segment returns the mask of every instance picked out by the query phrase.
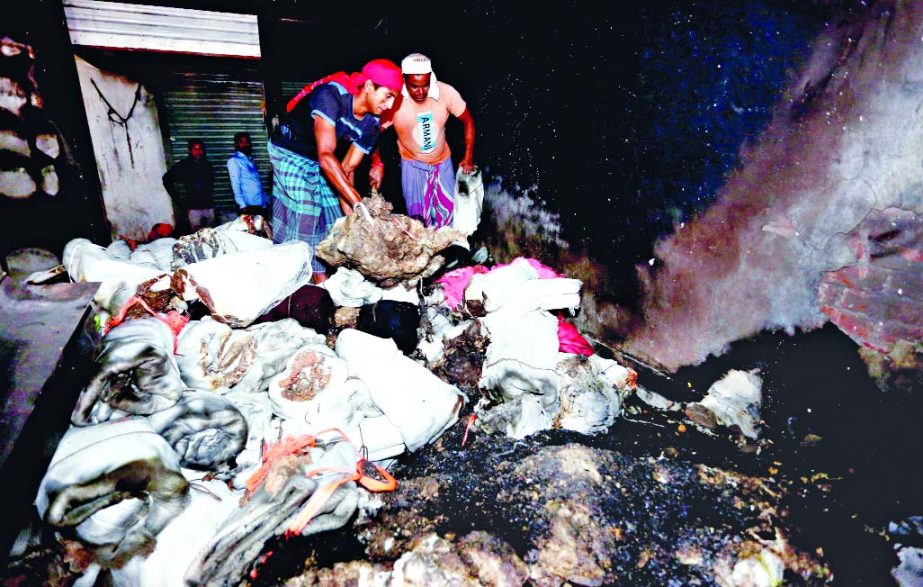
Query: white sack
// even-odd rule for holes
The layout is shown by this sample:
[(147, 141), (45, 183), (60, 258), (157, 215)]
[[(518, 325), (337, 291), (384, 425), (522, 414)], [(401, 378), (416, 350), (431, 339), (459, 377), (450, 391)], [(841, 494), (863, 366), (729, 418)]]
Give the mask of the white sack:
[[(61, 440), (39, 488), (35, 503), (39, 514), (45, 522), (55, 527), (73, 527), (81, 540), (93, 547), (100, 561), (117, 565), (148, 549), (161, 529), (184, 509), (188, 500), (188, 485), (180, 471), (179, 459), (171, 446), (143, 419), (129, 419), (80, 428), (72, 427)], [(125, 491), (125, 483), (133, 489)]]
[(243, 450), (237, 455), (236, 460), (238, 467), (231, 482), (234, 488), (241, 489), (245, 487), (247, 479), (259, 468), (262, 462), (262, 447), (264, 442), (276, 442), (280, 437), (279, 430), (273, 426), (273, 416), (268, 396), (264, 393), (252, 393), (240, 391), (236, 391), (221, 396), (229, 401), (240, 411), (247, 423), (247, 438)]
[(508, 265), (493, 269), (489, 272), (484, 274), (473, 274), (465, 291), (465, 301), (483, 301), (486, 311), (493, 311), (510, 301), (518, 286), (526, 282), (539, 279), (539, 271), (523, 258), (518, 258)]
[(295, 291), (311, 281), (311, 254), (307, 243), (296, 241), (251, 251), (228, 254), (177, 269), (174, 275), (174, 288), (182, 291), (185, 301), (199, 299), (206, 305), (214, 318), (233, 327), (245, 327)]
[(301, 326), (295, 319), (287, 318), (279, 320), (251, 325), (244, 331), (256, 340), (256, 357), (250, 368), (232, 389), (232, 391), (255, 392), (267, 390), (271, 379), (283, 370), (287, 359), (299, 348), (308, 344), (324, 345), (326, 338), (310, 328)]
[[(126, 260), (115, 259), (103, 248), (82, 237), (68, 242), (62, 254), (62, 261), (71, 279), (76, 282), (97, 282), (102, 283), (93, 300), (112, 314), (116, 314), (127, 299), (136, 293), (137, 288), (140, 284), (162, 278), (168, 274), (149, 266), (136, 265)], [(169, 280), (164, 278), (164, 284), (158, 289), (166, 289), (169, 285)]]
[(468, 236), (475, 232), (479, 224), (483, 207), (484, 193), (483, 178), (480, 170), (476, 167), (469, 173), (459, 170), (456, 175), (455, 196), (452, 227)]
[(487, 348), (479, 386), (498, 393), (503, 398), (507, 400), (526, 394), (543, 396), (542, 405), (549, 406), (557, 401), (560, 379), (555, 370), (558, 362), (559, 341), (557, 335), (557, 319), (546, 311), (532, 311), (523, 316), (514, 316), (503, 312), (491, 314), (481, 319), (482, 325), (486, 326), (491, 341)]
[(397, 456), (403, 453), (406, 448), (400, 431), (384, 414), (377, 417), (367, 417), (356, 426), (347, 429), (346, 434), (356, 447), (365, 447), (368, 461), (379, 461)]
[(199, 551), (208, 543), (231, 512), (237, 509), (243, 491), (232, 492), (223, 481), (203, 481), (190, 479), (190, 503), (184, 511), (167, 525), (158, 536), (157, 546), (148, 558), (136, 557), (121, 569), (114, 569), (111, 573), (114, 587), (167, 587), (184, 585), (184, 574)]
[(759, 431), (762, 381), (756, 374), (758, 370), (748, 371), (730, 370), (723, 378), (713, 384), (709, 389), (706, 396), (700, 403), (714, 413), (719, 423), (726, 426), (737, 425), (744, 436), (753, 439), (759, 438)]
[(170, 263), (173, 270), (195, 263), (233, 253), (251, 251), (263, 249), (273, 245), (271, 240), (244, 232), (229, 230), (219, 230), (212, 228), (203, 228), (192, 234), (184, 236), (174, 242), (170, 252)]
[(408, 303), (420, 306), (421, 297), (417, 287), (413, 286), (407, 287), (403, 284), (399, 284), (394, 287), (382, 290), (381, 300), (387, 300)]
[(213, 391), (223, 387), (233, 387), (244, 377), (256, 361), (257, 342), (248, 331), (232, 329), (227, 325), (208, 317), (198, 321), (190, 321), (180, 333), (176, 353), (176, 361), (183, 379), (189, 388)]
[(465, 396), (456, 388), (442, 381), (424, 367), (403, 355), (391, 339), (383, 339), (352, 329), (347, 329), (340, 333), (336, 342), (336, 353), (349, 364), (350, 371), (367, 384), (371, 398), (393, 424), (399, 428), (404, 442), (409, 450), (413, 452), (439, 436), (456, 421), (458, 412), (465, 400)]
[(127, 414), (148, 415), (170, 407), (177, 403), (186, 389), (174, 357), (174, 338), (172, 330), (157, 318), (142, 318), (128, 321), (112, 329), (102, 340), (100, 352), (96, 360), (98, 371), (79, 395), (72, 414), (72, 423), (79, 426), (94, 424)]
[(273, 411), (279, 417), (303, 422), (312, 404), (322, 392), (344, 386), (348, 375), (348, 365), (326, 346), (318, 344), (310, 344), (297, 350), (289, 357), (283, 370), (270, 380), (268, 392)]

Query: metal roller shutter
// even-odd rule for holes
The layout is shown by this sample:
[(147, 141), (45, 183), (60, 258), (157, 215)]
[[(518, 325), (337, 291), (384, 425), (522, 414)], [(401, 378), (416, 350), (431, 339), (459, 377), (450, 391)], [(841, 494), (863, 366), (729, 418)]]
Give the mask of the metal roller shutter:
[(267, 136), (262, 113), (264, 98), (263, 87), (254, 69), (225, 73), (180, 73), (170, 76), (163, 91), (163, 110), (167, 120), (161, 122), (168, 140), (168, 157), (172, 157), (171, 165), (187, 156), (187, 143), (190, 138), (201, 138), (205, 143), (207, 155), (214, 168), (215, 178), (215, 204), (218, 211), (232, 211), (236, 209), (226, 167), (227, 158), (233, 153), (233, 137), (236, 132), (249, 132), (253, 146), (253, 154), (267, 193), (271, 192), (270, 166), (266, 148)]
[(305, 85), (309, 84), (314, 80), (294, 81), (282, 80), (282, 90), (283, 104), (287, 104), (288, 101), (299, 92), (300, 92)]

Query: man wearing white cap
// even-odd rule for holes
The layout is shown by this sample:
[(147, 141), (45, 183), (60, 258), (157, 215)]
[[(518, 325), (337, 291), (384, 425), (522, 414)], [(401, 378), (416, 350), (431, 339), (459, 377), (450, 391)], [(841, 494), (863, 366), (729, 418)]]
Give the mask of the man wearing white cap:
[[(426, 226), (438, 227), (452, 224), (454, 207), (455, 175), (450, 150), (445, 138), (445, 126), (450, 114), (460, 119), (464, 125), (465, 154), (459, 164), (459, 170), (467, 173), (474, 169), (473, 156), (475, 124), (465, 102), (455, 88), (436, 79), (429, 58), (419, 53), (414, 53), (404, 58), (401, 64), (404, 81), (402, 93), (392, 112), (393, 124), (397, 133), (399, 151), (401, 158), (402, 188), (408, 215), (422, 220)], [(380, 184), (382, 171), (380, 159), (374, 159), (372, 173), (372, 185)], [(383, 119), (384, 127), (389, 123)]]

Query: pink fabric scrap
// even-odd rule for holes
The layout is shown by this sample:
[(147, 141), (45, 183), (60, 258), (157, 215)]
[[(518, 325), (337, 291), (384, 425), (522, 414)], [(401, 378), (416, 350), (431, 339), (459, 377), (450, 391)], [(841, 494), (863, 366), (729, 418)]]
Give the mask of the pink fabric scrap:
[(559, 351), (563, 353), (576, 354), (587, 356), (595, 355), (595, 351), (588, 341), (582, 336), (577, 328), (565, 320), (562, 314), (558, 313), (558, 329)]
[(490, 270), (481, 265), (476, 265), (461, 268), (450, 271), (446, 273), (435, 281), (443, 287), (445, 298), (445, 303), (450, 309), (455, 310), (461, 303), (464, 299), (464, 292), (474, 274), (486, 274)]

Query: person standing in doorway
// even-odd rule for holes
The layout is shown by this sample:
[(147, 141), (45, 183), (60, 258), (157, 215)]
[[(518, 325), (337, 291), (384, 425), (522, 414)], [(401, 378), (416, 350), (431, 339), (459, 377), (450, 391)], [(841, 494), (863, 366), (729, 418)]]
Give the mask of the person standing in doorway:
[[(336, 219), (351, 211), (362, 199), (354, 185), (354, 172), (364, 155), (372, 151), (380, 134), (380, 116), (391, 108), (403, 82), (400, 67), (385, 59), (376, 59), (366, 64), (359, 73), (338, 72), (308, 85), (288, 103), (285, 114), (272, 135), (268, 148), (273, 171), (273, 194), (272, 227), (274, 242), (279, 243), (302, 239), (313, 249), (327, 236)], [(326, 279), (326, 268), (316, 256), (313, 261), (314, 281), (319, 284)]]
[(207, 158), (204, 142), (200, 139), (190, 139), (188, 143), (188, 156), (170, 168), (162, 177), (163, 184), (173, 200), (177, 214), (177, 224), (187, 224), (183, 227), (177, 226), (179, 233), (194, 232), (202, 228), (215, 225), (215, 212), (213, 198), (214, 177), (211, 163)]
[(257, 167), (252, 155), (252, 146), (249, 132), (237, 132), (234, 137), (235, 152), (227, 161), (227, 167), (231, 186), (239, 214), (246, 214), (267, 216), (266, 207), (268, 203), (268, 197), (264, 191)]
[[(402, 189), (408, 215), (422, 221), (426, 226), (437, 227), (451, 225), (454, 207), (455, 175), (450, 149), (445, 139), (445, 127), (450, 114), (461, 120), (464, 126), (465, 153), (459, 164), (459, 170), (468, 173), (474, 169), (473, 154), (475, 138), (475, 124), (466, 103), (455, 88), (436, 79), (430, 59), (419, 53), (413, 53), (402, 60), (401, 65), (404, 83), (402, 94), (392, 112), (391, 120), (384, 120), (385, 127), (392, 123), (396, 131), (401, 162)], [(383, 172), (381, 160), (377, 153), (373, 154), (370, 182), (373, 186), (380, 185)]]

